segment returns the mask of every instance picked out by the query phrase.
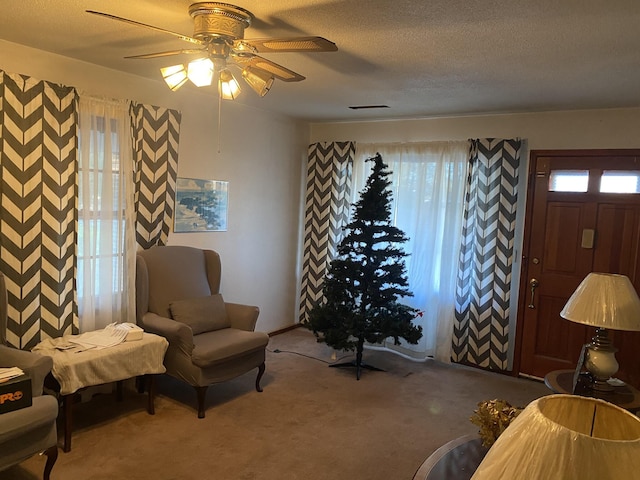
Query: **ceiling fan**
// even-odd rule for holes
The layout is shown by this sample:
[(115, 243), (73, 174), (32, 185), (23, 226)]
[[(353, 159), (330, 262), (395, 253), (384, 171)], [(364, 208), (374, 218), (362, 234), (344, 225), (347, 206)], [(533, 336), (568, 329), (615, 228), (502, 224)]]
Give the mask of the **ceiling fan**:
[(244, 39), (244, 30), (250, 26), (255, 17), (251, 12), (240, 7), (220, 2), (200, 2), (190, 5), (188, 11), (194, 22), (194, 32), (192, 37), (136, 21), (97, 11), (85, 10), (89, 13), (171, 35), (191, 44), (189, 48), (124, 57), (132, 59), (147, 59), (184, 54), (195, 54), (199, 57), (187, 64), (180, 64), (161, 68), (162, 75), (169, 88), (175, 91), (190, 80), (197, 86), (208, 86), (217, 78), (219, 94), (223, 99), (235, 99), (240, 92), (240, 86), (228, 67), (233, 66), (241, 70), (243, 78), (258, 95), (263, 96), (269, 91), (275, 79), (290, 82), (303, 81), (305, 77), (285, 67), (258, 55), (258, 53), (301, 52), (324, 52), (337, 51), (337, 46), (332, 42), (322, 37), (313, 36), (289, 38)]

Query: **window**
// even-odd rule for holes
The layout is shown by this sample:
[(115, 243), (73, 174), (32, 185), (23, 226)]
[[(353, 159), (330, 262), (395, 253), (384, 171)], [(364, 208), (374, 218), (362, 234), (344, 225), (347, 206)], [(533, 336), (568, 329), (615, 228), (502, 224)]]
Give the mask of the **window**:
[[(111, 124), (109, 129), (105, 129), (106, 118), (92, 116), (93, 131), (89, 141), (89, 155), (87, 159), (82, 158), (79, 167), (78, 269), (78, 296), (80, 300), (87, 295), (98, 295), (104, 283), (109, 283), (111, 291), (119, 295), (122, 291), (121, 275), (123, 254), (119, 246), (123, 242), (125, 225), (123, 212), (117, 212), (124, 207), (118, 205), (120, 176), (119, 144), (117, 119), (109, 119)], [(83, 278), (85, 270), (85, 262), (95, 262), (94, 283), (85, 282)], [(110, 155), (105, 153), (105, 147), (108, 143), (112, 146)], [(91, 247), (99, 242), (100, 248)], [(105, 135), (109, 135), (110, 139), (105, 139)], [(107, 213), (104, 209), (112, 210)]]
[(133, 180), (128, 108), (126, 102), (113, 102), (81, 97), (79, 107), (79, 145), (80, 149), (78, 173), (79, 177), (78, 224), (78, 262), (77, 285), (79, 310), (80, 330), (87, 331), (102, 328), (112, 322), (131, 321), (134, 313), (133, 290), (130, 285), (135, 259), (135, 252), (133, 224)]
[(403, 250), (410, 254), (405, 260), (410, 291), (415, 295), (402, 301), (418, 309), (424, 314), (413, 321), (423, 327), (423, 336), (417, 346), (403, 343), (398, 347), (391, 341), (385, 343), (386, 347), (414, 358), (423, 358), (436, 355), (438, 335), (454, 310), (456, 278), (464, 207), (464, 193), (467, 176), (469, 144), (465, 141), (455, 142), (435, 142), (408, 144), (374, 145), (358, 144), (354, 167), (351, 205), (357, 201), (370, 171), (370, 162), (364, 161), (379, 152), (384, 162), (392, 172), (390, 188), (393, 194), (392, 213), (392, 222), (408, 236), (409, 241), (402, 245)]
[(589, 170), (555, 170), (551, 172), (549, 180), (549, 191), (556, 192), (587, 192), (588, 188), (589, 174)]
[(627, 194), (640, 193), (640, 171), (607, 171), (605, 170), (602, 175), (600, 185), (600, 193), (625, 193)]

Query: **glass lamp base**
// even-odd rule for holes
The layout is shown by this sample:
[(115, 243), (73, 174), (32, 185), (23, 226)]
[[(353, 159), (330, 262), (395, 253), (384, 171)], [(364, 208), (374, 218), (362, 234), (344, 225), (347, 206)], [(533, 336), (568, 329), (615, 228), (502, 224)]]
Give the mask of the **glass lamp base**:
[(617, 349), (613, 347), (608, 335), (608, 331), (602, 328), (598, 328), (592, 342), (587, 348), (587, 356), (585, 364), (586, 369), (590, 372), (594, 380), (592, 387), (594, 390), (602, 392), (609, 392), (613, 391), (613, 386), (608, 383), (608, 380), (618, 371), (619, 365), (615, 357), (615, 353)]

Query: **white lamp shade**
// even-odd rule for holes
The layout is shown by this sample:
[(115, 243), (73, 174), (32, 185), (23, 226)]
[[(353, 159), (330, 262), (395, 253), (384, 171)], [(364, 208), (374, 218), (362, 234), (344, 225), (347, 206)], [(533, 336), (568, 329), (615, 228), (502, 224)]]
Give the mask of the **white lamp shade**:
[(248, 66), (243, 70), (242, 75), (244, 79), (257, 94), (262, 97), (268, 93), (272, 86), (275, 79), (273, 75), (266, 71)]
[(625, 479), (637, 478), (640, 471), (640, 419), (623, 409), (607, 402), (594, 398), (560, 394), (540, 398), (528, 405), (500, 436), (490, 449), (473, 476), (471, 480), (548, 480)]
[(609, 329), (631, 331), (640, 331), (640, 300), (628, 277), (623, 275), (603, 273), (590, 273), (581, 283), (572, 295), (562, 310), (560, 316), (571, 321), (592, 326)]
[(228, 100), (232, 100), (238, 97), (241, 92), (240, 86), (236, 80), (228, 69), (224, 69), (220, 71), (219, 82), (218, 88), (221, 98)]
[(188, 79), (186, 70), (184, 65), (180, 64), (167, 67), (161, 68), (161, 73), (165, 81), (171, 90), (175, 91), (181, 87)]
[(199, 87), (207, 86), (211, 85), (213, 76), (214, 68), (213, 62), (208, 58), (202, 58), (190, 62), (188, 66), (188, 70), (187, 74), (192, 83)]

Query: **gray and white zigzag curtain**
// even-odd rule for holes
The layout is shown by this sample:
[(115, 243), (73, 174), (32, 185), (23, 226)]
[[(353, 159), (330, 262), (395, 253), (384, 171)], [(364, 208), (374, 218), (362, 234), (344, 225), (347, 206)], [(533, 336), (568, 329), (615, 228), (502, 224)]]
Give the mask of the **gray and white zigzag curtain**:
[(135, 184), (134, 201), (136, 208), (136, 241), (141, 248), (146, 249), (156, 245), (166, 245), (171, 229), (174, 215), (175, 192), (177, 177), (179, 132), (181, 114), (175, 110), (132, 103), (130, 110), (132, 127), (134, 155), (134, 178)]
[(470, 158), (470, 170), (466, 192), (462, 243), (460, 255), (457, 285), (452, 359), (457, 362), (466, 363), (490, 369), (506, 370), (508, 366), (510, 299), (516, 218), (517, 190), (520, 162), (521, 140), (480, 139), (471, 141)]
[(5, 342), (15, 347), (29, 349), (41, 341), (41, 336), (54, 337), (78, 331), (77, 303), (74, 285), (77, 206), (77, 95), (75, 89), (0, 71), (0, 197), (0, 269), (5, 276), (8, 295), (8, 322)]
[(329, 263), (335, 256), (337, 246), (341, 238), (343, 226), (348, 222), (353, 162), (355, 153), (355, 142), (330, 142), (309, 145), (308, 158), (305, 208), (305, 222), (299, 319), (303, 322), (314, 305), (321, 300), (323, 280)]
[[(0, 342), (22, 349), (30, 349), (43, 339), (78, 332), (79, 326), (76, 284), (78, 209), (78, 96), (74, 88), (34, 79), (27, 76), (0, 71), (0, 271), (4, 274), (8, 295), (7, 330), (0, 332)], [(174, 197), (177, 169), (180, 113), (173, 110), (139, 104), (131, 104), (131, 119), (135, 167), (136, 225), (138, 243), (144, 247), (166, 243), (173, 219)]]

